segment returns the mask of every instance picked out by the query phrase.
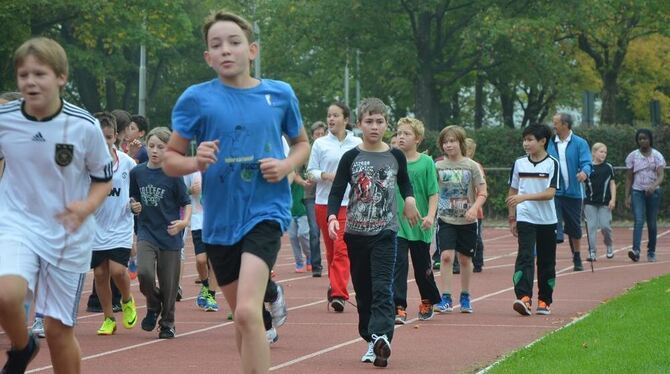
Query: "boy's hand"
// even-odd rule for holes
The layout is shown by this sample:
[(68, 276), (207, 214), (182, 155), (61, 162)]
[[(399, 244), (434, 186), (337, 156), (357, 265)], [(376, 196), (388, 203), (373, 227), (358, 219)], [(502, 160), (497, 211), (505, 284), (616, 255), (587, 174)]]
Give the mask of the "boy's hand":
[(279, 160), (274, 158), (266, 158), (259, 160), (260, 168), (263, 178), (267, 181), (271, 183), (275, 183), (280, 181), (290, 173), (293, 171), (293, 167), (288, 159)]
[(512, 195), (507, 197), (505, 201), (507, 205), (507, 206), (511, 208), (516, 206), (525, 200), (523, 197), (523, 195), (517, 195)]
[(191, 194), (195, 195), (199, 195), (201, 192), (201, 182), (199, 181), (195, 181), (191, 186), (190, 190)]
[(136, 139), (131, 142), (127, 143), (127, 145), (128, 155), (134, 158), (142, 147), (142, 143), (137, 139)]
[(408, 220), (411, 226), (415, 226), (419, 221), (421, 217), (416, 207), (416, 203), (414, 197), (409, 197), (405, 199), (405, 205), (403, 210), (403, 214)]
[(338, 232), (340, 228), (338, 219), (333, 219), (328, 222), (328, 232), (329, 236), (332, 240), (336, 240), (337, 238), (337, 232)]
[(322, 172), (321, 177), (322, 180), (325, 181), (334, 181), (335, 177), (335, 173), (332, 173)]
[(578, 180), (579, 182), (583, 182), (589, 177), (582, 171), (581, 171), (576, 174), (577, 181)]
[(132, 213), (136, 215), (140, 214), (142, 207), (141, 203), (136, 201), (133, 197), (131, 197), (129, 203), (130, 209)]
[(615, 207), (616, 203), (615, 201), (611, 199), (608, 205), (608, 208), (611, 212)]
[(429, 214), (430, 215), (428, 215), (422, 219), (422, 223), (421, 226), (422, 230), (427, 230), (434, 226), (434, 217)]
[(512, 234), (514, 237), (518, 237), (517, 224), (517, 222), (515, 221), (511, 222), (509, 222), (510, 230)]
[(629, 209), (631, 208), (631, 196), (627, 196), (625, 199), (625, 206), (628, 210)]
[(213, 141), (207, 141), (200, 143), (197, 149), (195, 158), (198, 166), (198, 170), (203, 172), (207, 169), (210, 164), (214, 164), (217, 160), (217, 156), (219, 152), (219, 140), (215, 140)]
[(56, 217), (63, 225), (69, 233), (75, 233), (84, 221), (93, 211), (90, 203), (86, 201), (74, 201), (66, 206), (66, 210), (56, 215)]
[(467, 210), (464, 217), (465, 217), (465, 219), (471, 222), (477, 221), (477, 213), (478, 213), (477, 209), (473, 206)]
[(173, 220), (169, 226), (168, 225), (167, 232), (172, 236), (174, 236), (178, 234), (187, 226), (185, 222), (186, 221), (180, 220)]

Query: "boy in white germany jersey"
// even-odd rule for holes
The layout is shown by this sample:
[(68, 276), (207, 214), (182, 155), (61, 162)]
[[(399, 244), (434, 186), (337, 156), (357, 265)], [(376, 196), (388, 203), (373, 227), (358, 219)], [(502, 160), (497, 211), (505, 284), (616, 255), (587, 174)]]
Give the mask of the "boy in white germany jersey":
[(141, 204), (131, 202), (129, 193), (130, 187), (130, 172), (136, 165), (134, 159), (115, 148), (117, 134), (116, 119), (111, 113), (103, 112), (94, 114), (100, 123), (109, 151), (113, 158), (113, 168), (112, 189), (107, 198), (94, 214), (98, 225), (94, 239), (91, 266), (94, 270), (95, 284), (97, 292), (104, 315), (103, 323), (96, 333), (100, 335), (111, 335), (115, 333), (117, 324), (113, 313), (112, 302), (112, 290), (110, 286), (110, 278), (114, 281), (121, 294), (121, 301), (123, 317), (123, 326), (127, 329), (133, 328), (137, 321), (135, 302), (130, 291), (130, 279), (127, 271), (127, 267), (133, 242), (133, 213), (141, 212)]
[(111, 187), (112, 161), (97, 120), (85, 111), (60, 99), (60, 93), (67, 81), (68, 71), (66, 53), (59, 44), (48, 38), (33, 38), (21, 45), (14, 54), (17, 83), (23, 99), (0, 107), (0, 159), (6, 159), (4, 175), (0, 183), (0, 299), (0, 325), (12, 343), (2, 373), (23, 373), (38, 351), (37, 339), (26, 332), (24, 301), (31, 298), (37, 282), (36, 311), (45, 315), (46, 333), (54, 371), (58, 373), (79, 373), (81, 360), (79, 346), (74, 334), (74, 327), (83, 280), (90, 266), (91, 244), (95, 230), (95, 220), (90, 216), (108, 195)]

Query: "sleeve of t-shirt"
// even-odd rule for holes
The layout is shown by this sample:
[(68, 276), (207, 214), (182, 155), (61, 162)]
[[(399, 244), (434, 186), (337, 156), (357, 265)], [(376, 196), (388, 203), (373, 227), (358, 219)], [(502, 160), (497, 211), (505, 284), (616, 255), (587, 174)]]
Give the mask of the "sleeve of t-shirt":
[(328, 199), (328, 211), (327, 218), (331, 215), (336, 215), (339, 211), (341, 204), (347, 185), (351, 179), (351, 167), (355, 158), (359, 153), (357, 148), (354, 148), (344, 153), (338, 164), (336, 175), (331, 188)]
[(146, 145), (143, 145), (138, 152), (136, 156), (138, 163), (143, 163), (148, 161), (148, 154), (146, 150)]
[(560, 182), (559, 173), (559, 166), (558, 162), (554, 159), (550, 159), (553, 163), (553, 170), (549, 186), (549, 188), (553, 188), (558, 189), (559, 187)]
[(200, 113), (200, 107), (190, 89), (187, 89), (178, 99), (172, 111), (172, 129), (182, 138), (190, 140), (195, 138), (199, 129)]
[[(613, 179), (615, 176), (614, 172), (614, 168), (611, 163), (606, 163), (606, 164), (608, 167), (609, 176)], [(606, 188), (609, 188), (607, 185)]]
[(634, 167), (634, 155), (635, 151), (629, 153), (626, 158), (625, 160), (625, 164), (628, 169), (633, 169)]
[(92, 182), (106, 182), (111, 180), (113, 175), (113, 161), (100, 126), (97, 119), (92, 127), (87, 127), (87, 131), (91, 132), (87, 138), (89, 141), (85, 155), (85, 162)]
[(183, 177), (181, 178), (175, 178), (177, 179), (176, 183), (177, 187), (177, 194), (180, 206), (183, 207), (187, 205), (191, 204), (191, 199), (189, 194)]
[(519, 188), (519, 176), (517, 166), (517, 161), (515, 161), (511, 170), (510, 175), (509, 183), (511, 188), (518, 190)]
[(141, 198), (139, 189), (138, 180), (138, 172), (140, 165), (138, 165), (133, 168), (130, 172), (129, 176), (129, 180), (130, 184), (129, 191), (130, 198), (132, 198), (137, 202), (141, 202)]
[(666, 161), (661, 153), (657, 151), (654, 152), (655, 156), (657, 165), (657, 168), (666, 166)]
[(307, 170), (308, 174), (311, 175), (314, 180), (318, 182), (321, 181), (321, 175), (322, 171), (319, 164), (321, 157), (321, 142), (315, 141), (312, 146), (309, 159)]
[(474, 161), (471, 160), (471, 165), (475, 166), (470, 168), (473, 170), (473, 176), (474, 176), (473, 180), (475, 184), (475, 187), (486, 183), (485, 179), (478, 164)]
[(287, 84), (288, 104), (284, 117), (284, 120), (282, 126), (282, 131), (291, 139), (297, 138), (303, 125), (301, 113), (300, 112), (298, 99), (290, 85)]
[(431, 159), (426, 162), (427, 167), (426, 168), (426, 189), (429, 197), (439, 192), (439, 187), (438, 183), (436, 170), (435, 165)]
[(400, 193), (403, 199), (414, 196), (412, 187), (407, 168), (407, 161), (405, 155), (399, 150), (394, 148), (390, 150), (392, 154), (395, 158), (398, 164), (398, 172), (396, 181), (399, 188)]

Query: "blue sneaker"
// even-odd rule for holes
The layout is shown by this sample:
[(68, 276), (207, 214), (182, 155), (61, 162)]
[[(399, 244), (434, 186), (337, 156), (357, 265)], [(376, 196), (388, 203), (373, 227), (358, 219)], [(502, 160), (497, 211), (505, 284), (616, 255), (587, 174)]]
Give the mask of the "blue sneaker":
[(219, 306), (216, 300), (212, 294), (208, 292), (208, 294), (206, 300), (206, 304), (204, 308), (205, 311), (210, 312), (218, 312), (219, 310)]
[(441, 313), (451, 313), (453, 309), (452, 304), (452, 300), (450, 294), (442, 294), (441, 299), (441, 301), (433, 306), (434, 310), (435, 311)]
[(205, 309), (207, 305), (208, 297), (210, 295), (208, 287), (202, 286), (199, 294), (196, 299), (196, 305), (201, 309)]
[(470, 297), (468, 293), (461, 293), (460, 296), (460, 308), (462, 313), (473, 313), (473, 309), (472, 309), (470, 301)]

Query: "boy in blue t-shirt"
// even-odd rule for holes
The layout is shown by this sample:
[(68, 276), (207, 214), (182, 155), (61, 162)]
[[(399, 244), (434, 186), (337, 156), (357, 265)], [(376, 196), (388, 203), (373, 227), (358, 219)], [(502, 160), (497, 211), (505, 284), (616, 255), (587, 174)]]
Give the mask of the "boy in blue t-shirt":
[[(254, 42), (252, 28), (248, 21), (235, 14), (220, 11), (210, 15), (205, 21), (203, 32), (207, 47), (204, 56), (207, 63), (218, 74), (216, 79), (189, 87), (177, 101), (172, 114), (173, 133), (169, 142), (164, 169), (170, 175), (185, 175), (198, 170), (204, 172), (202, 181), (204, 220), (202, 238), (218, 282), (234, 314), (237, 344), (241, 355), (243, 372), (268, 372), (270, 363), (270, 356), (261, 312), (266, 286), (280, 247), (280, 238), (290, 222), (291, 195), (287, 175), (306, 161), (309, 151), (309, 144), (302, 122), (297, 99), (290, 85), (280, 81), (251, 78), (250, 63), (258, 55), (258, 45)], [(197, 140), (198, 146), (195, 158), (184, 156), (191, 140)], [(282, 143), (282, 134), (286, 135), (292, 145), (291, 154), (285, 157)]]

